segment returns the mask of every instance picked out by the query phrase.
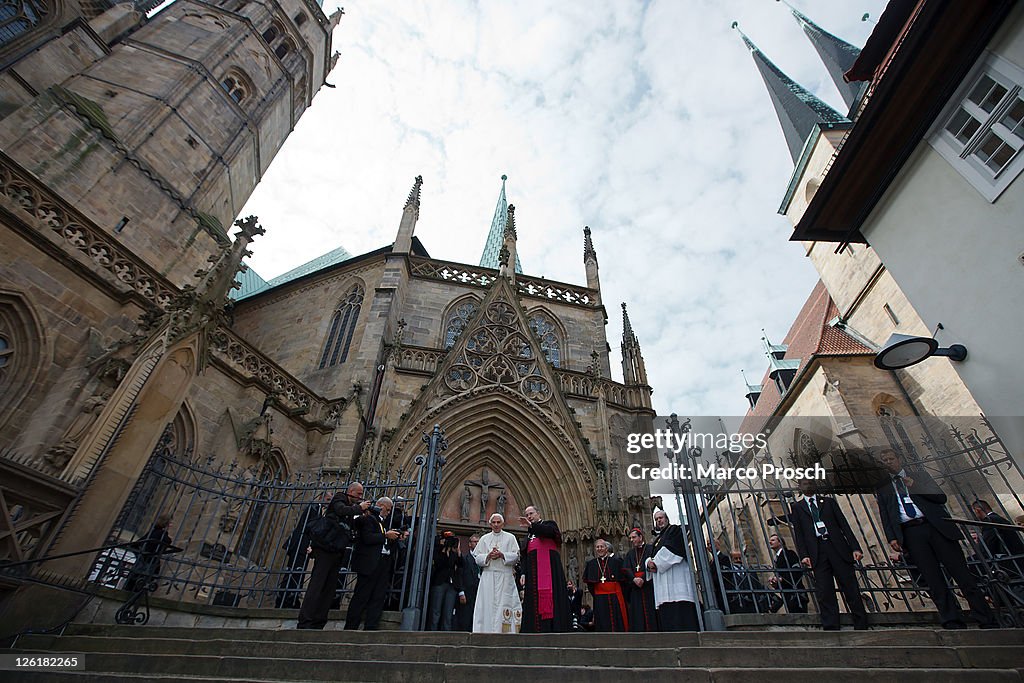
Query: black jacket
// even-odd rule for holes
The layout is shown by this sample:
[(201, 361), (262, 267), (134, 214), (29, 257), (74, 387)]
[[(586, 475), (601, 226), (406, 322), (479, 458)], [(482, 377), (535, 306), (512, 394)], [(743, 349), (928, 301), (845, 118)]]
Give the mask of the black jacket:
[[(835, 500), (829, 497), (817, 496), (820, 520), (825, 524), (830, 542), (843, 559), (853, 564), (853, 551), (862, 551), (849, 524)], [(812, 514), (809, 508), (808, 497), (793, 503), (789, 517), (799, 558), (810, 558), (813, 566), (818, 564), (818, 540)]]
[[(355, 546), (353, 551), (351, 567), (354, 572), (360, 575), (372, 575), (379, 571), (390, 571), (391, 565), (391, 555), (395, 550), (397, 546), (394, 542), (388, 542), (385, 535), (384, 523), (376, 513), (371, 512), (355, 518), (354, 525), (357, 535)], [(382, 552), (387, 547), (388, 554)]]
[[(959, 541), (964, 537), (961, 531), (954, 523), (948, 521), (949, 513), (945, 506), (947, 498), (928, 473), (919, 469), (906, 469), (906, 476), (913, 480), (913, 487), (908, 487), (908, 491), (915, 506), (924, 516), (927, 521), (934, 526), (937, 531), (950, 540)], [(876, 498), (883, 527), (887, 541), (897, 540), (902, 546), (904, 540), (899, 508), (901, 504), (891, 478), (887, 477), (876, 490)]]

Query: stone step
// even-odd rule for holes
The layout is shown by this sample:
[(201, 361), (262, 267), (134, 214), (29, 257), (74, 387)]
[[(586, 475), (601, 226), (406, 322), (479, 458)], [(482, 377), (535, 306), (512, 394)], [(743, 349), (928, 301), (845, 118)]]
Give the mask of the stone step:
[(225, 639), (198, 640), (159, 638), (134, 638), (126, 648), (126, 641), (94, 636), (28, 636), (19, 640), (19, 649), (43, 652), (86, 653), (123, 653), (127, 650), (134, 654), (257, 657), (285, 659), (347, 660), (356, 655), (361, 659), (377, 661), (484, 664), (493, 663), (496, 655), (521, 665), (652, 667), (678, 666), (756, 668), (786, 666), (794, 661), (827, 662), (831, 665), (851, 667), (866, 666), (905, 668), (937, 667), (942, 668), (971, 667), (975, 668), (1024, 666), (1024, 652), (1017, 645), (995, 646), (891, 646), (849, 647), (794, 645), (766, 647), (762, 644), (721, 647), (612, 647), (594, 648), (538, 646), (534, 647), (513, 646), (500, 648), (471, 645), (441, 645), (301, 643), (297, 642)]
[(731, 646), (746, 644), (845, 646), (872, 645), (906, 646), (911, 645), (951, 646), (964, 645), (1024, 645), (1024, 629), (965, 630), (899, 629), (830, 632), (794, 630), (687, 633), (639, 633), (617, 634), (580, 632), (551, 634), (474, 634), (463, 632), (329, 631), (282, 629), (210, 628), (73, 624), (66, 630), (65, 635), (105, 636), (118, 639), (152, 637), (188, 639), (226, 639), (349, 644), (378, 643), (499, 646), (544, 644), (550, 646), (607, 648), (617, 642), (623, 647)]
[(890, 668), (780, 668), (757, 670), (746, 668), (719, 668), (715, 669), (673, 668), (634, 669), (619, 667), (584, 669), (580, 668), (532, 667), (497, 665), (483, 669), (479, 665), (450, 664), (435, 666), (425, 678), (388, 678), (388, 667), (380, 666), (373, 677), (362, 678), (356, 670), (334, 670), (319, 678), (302, 679), (293, 677), (286, 679), (242, 675), (225, 677), (212, 675), (185, 678), (179, 675), (162, 675), (109, 672), (79, 672), (19, 673), (3, 679), (15, 683), (23, 681), (34, 683), (85, 683), (94, 681), (106, 683), (137, 683), (141, 680), (157, 683), (186, 680), (196, 683), (222, 683), (242, 681), (249, 683), (267, 683), (284, 680), (328, 680), (352, 683), (393, 680), (397, 681), (416, 680), (425, 683), (479, 683), (482, 676), (495, 680), (544, 681), (556, 680), (560, 683), (620, 683), (625, 680), (637, 680), (646, 683), (747, 683), (754, 681), (797, 683), (864, 683), (868, 681), (911, 683), (941, 683), (948, 681), (975, 683), (1020, 683), (1021, 677), (1017, 671), (1001, 669), (954, 670), (937, 668), (901, 670), (897, 674)]

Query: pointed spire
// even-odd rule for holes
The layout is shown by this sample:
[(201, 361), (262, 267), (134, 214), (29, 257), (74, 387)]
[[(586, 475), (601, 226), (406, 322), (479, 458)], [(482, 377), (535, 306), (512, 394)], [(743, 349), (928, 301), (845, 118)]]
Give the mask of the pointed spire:
[(638, 340), (633, 330), (624, 301), (621, 305), (623, 314), (622, 363), (624, 385), (647, 385), (647, 379), (645, 365)]
[(597, 263), (597, 255), (593, 243), (589, 226), (584, 226), (584, 250), (583, 254), (585, 263), (591, 260)]
[(407, 253), (411, 251), (412, 245), (412, 238), (419, 214), (420, 204), (420, 193), (423, 182), (423, 176), (419, 175), (415, 177), (413, 186), (409, 194), (403, 210), (403, 214), (395, 241), (392, 248), (392, 253)]
[(517, 248), (517, 235), (515, 223), (515, 209), (514, 205), (507, 205), (505, 227), (503, 233), (503, 242), (499, 254), (499, 273), (501, 276), (508, 277), (514, 282), (516, 272), (514, 268), (509, 268), (510, 263), (518, 263)]
[(760, 50), (738, 27), (738, 22), (733, 22), (732, 27), (738, 30), (744, 42), (750, 51), (769, 93), (781, 125), (794, 165), (798, 160), (807, 138), (816, 124), (822, 124), (827, 127), (834, 123), (848, 122), (848, 119), (791, 79), (767, 58)]
[(420, 193), (423, 181), (422, 175), (418, 175), (415, 179), (412, 189), (411, 189), (405, 205), (405, 210), (413, 207), (418, 210), (420, 206)]
[(860, 53), (860, 49), (826, 31), (784, 0), (780, 0), (788, 7), (818, 53), (849, 110), (852, 110), (864, 87), (864, 83), (847, 83), (842, 75), (852, 67)]
[(624, 348), (627, 347), (633, 348), (638, 346), (638, 341), (631, 324), (628, 313), (626, 303), (622, 301), (621, 305), (623, 316), (623, 339), (622, 343)]
[(507, 209), (507, 218), (503, 234), (503, 237), (508, 237), (513, 240), (517, 240), (517, 235), (515, 223), (515, 214), (514, 216), (515, 209), (514, 205), (509, 205)]
[[(501, 175), (502, 185), (492, 221), (482, 254), (479, 265), (483, 267), (499, 269), (499, 259), (499, 254), (504, 241), (505, 230), (508, 212), (505, 184), (507, 176)], [(515, 261), (515, 272), (521, 274), (523, 270), (517, 254)]]
[(588, 289), (596, 290), (598, 298), (600, 298), (600, 288), (598, 260), (591, 236), (591, 229), (587, 225), (584, 229), (584, 248), (583, 252), (585, 269)]

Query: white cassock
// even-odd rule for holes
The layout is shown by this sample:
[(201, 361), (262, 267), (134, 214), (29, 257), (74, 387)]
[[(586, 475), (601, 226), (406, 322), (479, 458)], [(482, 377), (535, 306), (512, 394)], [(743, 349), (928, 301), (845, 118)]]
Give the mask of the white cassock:
[(696, 603), (696, 588), (693, 574), (686, 559), (672, 552), (667, 547), (661, 547), (653, 558), (657, 568), (656, 572), (648, 575), (653, 577), (655, 601), (657, 607), (669, 602), (687, 601)]
[[(473, 553), (476, 563), (482, 568), (473, 617), (473, 633), (518, 633), (522, 617), (522, 607), (515, 581), (514, 568), (519, 558), (519, 545), (512, 533), (504, 532), (498, 533), (490, 532), (481, 537)], [(495, 546), (504, 554), (504, 558), (489, 559), (488, 555)]]

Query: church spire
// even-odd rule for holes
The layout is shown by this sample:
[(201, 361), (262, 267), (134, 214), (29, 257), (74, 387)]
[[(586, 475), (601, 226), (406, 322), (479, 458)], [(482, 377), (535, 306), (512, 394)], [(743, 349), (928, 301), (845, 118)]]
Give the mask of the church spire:
[(622, 356), (623, 380), (625, 385), (647, 385), (647, 379), (645, 365), (638, 340), (633, 330), (628, 314), (626, 303), (621, 304), (623, 316)]
[(738, 22), (733, 22), (732, 26), (738, 30), (750, 52), (768, 90), (780, 122), (794, 164), (797, 162), (808, 136), (816, 124), (822, 124), (829, 128), (834, 123), (848, 122), (847, 118), (837, 112), (814, 95), (791, 79), (767, 58), (760, 50), (738, 27)]
[(842, 75), (852, 67), (860, 53), (860, 49), (826, 31), (798, 10), (784, 0), (780, 0), (788, 7), (819, 55), (844, 101), (851, 112), (864, 87), (863, 83), (847, 83)]
[(584, 247), (583, 254), (587, 283), (588, 288), (600, 291), (600, 285), (598, 273), (598, 262), (595, 248), (594, 247), (589, 226), (585, 226), (583, 230), (584, 234)]
[[(508, 207), (506, 196), (505, 183), (507, 179), (506, 175), (501, 176), (502, 184), (488, 236), (482, 254), (479, 265), (483, 267), (498, 269), (500, 265), (500, 252), (505, 240), (505, 229), (508, 216)], [(521, 264), (516, 254), (514, 264), (516, 273), (523, 273)]]
[(422, 176), (417, 175), (405, 205), (397, 236), (392, 249), (392, 253), (407, 253), (411, 251), (413, 231), (418, 220), (420, 204), (420, 192), (423, 181)]

